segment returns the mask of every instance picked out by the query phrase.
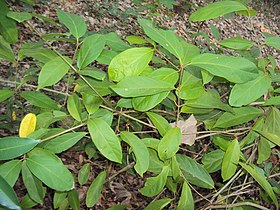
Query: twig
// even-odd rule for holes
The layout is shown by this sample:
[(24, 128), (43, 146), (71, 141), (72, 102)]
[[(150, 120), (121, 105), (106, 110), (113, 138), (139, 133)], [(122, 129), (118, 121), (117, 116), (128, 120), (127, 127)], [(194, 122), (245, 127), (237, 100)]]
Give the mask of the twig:
[(229, 208), (241, 206), (250, 206), (255, 207), (262, 210), (269, 210), (269, 209), (260, 205), (254, 203), (248, 202), (241, 202), (239, 203), (232, 204), (218, 205), (212, 205), (205, 208), (204, 210), (213, 209)]
[(126, 171), (134, 167), (135, 163), (136, 162), (131, 162), (131, 163), (120, 170), (111, 176), (107, 178), (106, 182), (110, 182), (110, 181), (121, 173)]

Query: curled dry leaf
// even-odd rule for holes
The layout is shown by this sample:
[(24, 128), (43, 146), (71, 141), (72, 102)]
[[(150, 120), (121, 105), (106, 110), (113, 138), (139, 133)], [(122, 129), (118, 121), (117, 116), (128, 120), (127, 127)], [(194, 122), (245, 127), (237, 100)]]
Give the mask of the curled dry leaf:
[[(195, 115), (191, 115), (188, 119), (184, 121), (185, 120), (179, 120), (177, 126), (177, 127), (181, 129), (182, 135), (182, 144), (186, 144), (191, 146), (194, 144), (196, 137), (197, 130), (196, 123), (197, 125), (197, 121), (194, 116)], [(174, 123), (170, 123), (171, 126), (174, 127), (175, 127), (175, 121)]]

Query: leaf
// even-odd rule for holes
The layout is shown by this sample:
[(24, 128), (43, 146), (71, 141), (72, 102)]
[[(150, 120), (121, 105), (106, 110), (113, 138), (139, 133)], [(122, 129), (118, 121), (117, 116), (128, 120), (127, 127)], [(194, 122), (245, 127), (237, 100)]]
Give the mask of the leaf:
[(9, 43), (7, 42), (6, 41), (1, 35), (0, 38), (0, 58), (4, 59), (13, 63), (17, 62), (16, 61), (15, 58), (15, 56), (11, 47)]
[(74, 189), (73, 188), (70, 192), (69, 190), (68, 196), (68, 200), (70, 205), (73, 210), (80, 210), (80, 204), (78, 191)]
[[(188, 71), (184, 71), (183, 73), (182, 82), (180, 88), (180, 98), (185, 100), (194, 99), (198, 98), (199, 97), (205, 93), (201, 79), (199, 79), (193, 75), (189, 72)], [(177, 92), (177, 96), (179, 94), (178, 90)]]
[(28, 113), (30, 114), (24, 115), (26, 116), (22, 119), (19, 130), (19, 136), (22, 137), (26, 137), (35, 130), (36, 126), (36, 115), (32, 113)]
[(113, 206), (107, 209), (108, 210), (125, 210), (127, 206), (125, 205), (116, 205), (114, 206)]
[(35, 147), (40, 141), (38, 140), (33, 139), (29, 138), (24, 138), (16, 137), (10, 136), (12, 137), (8, 137), (0, 138), (0, 160), (8, 160), (22, 155), (26, 153)]
[(170, 130), (172, 127), (171, 126), (165, 118), (158, 114), (152, 112), (148, 112), (146, 113), (154, 125), (157, 129), (161, 136), (164, 136), (168, 130)]
[(267, 181), (265, 176), (258, 173), (257, 169), (256, 171), (257, 166), (251, 165), (247, 165), (243, 163), (239, 163), (242, 167), (244, 169), (255, 179), (266, 192), (275, 204), (278, 210), (279, 206), (279, 204), (272, 188), (268, 181)]
[(86, 68), (78, 72), (82, 75), (85, 76), (87, 76), (93, 78), (97, 80), (99, 80), (103, 81), (106, 77), (106, 73), (104, 71), (97, 69), (99, 68), (90, 67), (86, 67)]
[(165, 160), (170, 158), (176, 154), (179, 149), (180, 143), (181, 145), (182, 136), (181, 132), (179, 128), (170, 128), (172, 129), (168, 130), (159, 143), (158, 148), (158, 154), (161, 160)]
[(21, 170), (22, 164), (23, 163), (19, 160), (13, 160), (6, 162), (0, 165), (0, 176), (12, 187), (13, 187), (17, 180), (19, 176)]
[(2, 89), (1, 91), (0, 89), (0, 102), (2, 102), (9, 98), (15, 94), (13, 91), (9, 90)]
[(126, 77), (120, 82), (116, 85), (111, 86), (111, 89), (119, 95), (123, 97), (136, 97), (152, 95), (174, 89), (174, 87), (167, 82), (165, 82), (161, 80), (143, 76), (128, 76), (130, 77)]
[(68, 111), (72, 117), (76, 120), (81, 122), (82, 120), (82, 115), (81, 117), (82, 111), (82, 105), (80, 99), (76, 94), (72, 94), (72, 95), (68, 97), (67, 103), (67, 107)]
[(60, 108), (60, 104), (59, 106), (56, 102), (46, 95), (40, 92), (36, 91), (25, 91), (21, 93), (21, 97), (22, 97), (26, 100), (33, 105), (41, 108), (55, 110), (59, 110)]
[(130, 146), (135, 156), (136, 162), (135, 166), (134, 167), (137, 173), (142, 177), (143, 177), (143, 174), (148, 170), (149, 166), (149, 153), (147, 148), (145, 144), (135, 135), (129, 132), (123, 131), (122, 131), (120, 135), (124, 142), (125, 141)]
[(53, 200), (53, 205), (55, 209), (59, 208), (65, 199), (68, 199), (66, 198), (67, 196), (67, 192), (61, 192), (57, 191), (54, 193)]
[(121, 52), (126, 50), (130, 48), (130, 46), (123, 41), (115, 32), (111, 32), (105, 35), (106, 43), (113, 51)]
[[(68, 72), (68, 71), (70, 67), (68, 63), (72, 62), (71, 61), (68, 57), (64, 57), (64, 59), (60, 58), (62, 57), (57, 57), (52, 60), (48, 61), (42, 68), (39, 74), (38, 83), (38, 89), (40, 89), (44, 87), (53, 85), (55, 84), (62, 79), (64, 75)], [(65, 59), (69, 62), (65, 62), (64, 60)]]
[(77, 61), (77, 65), (79, 69), (82, 69), (89, 65), (91, 63), (98, 58), (102, 51), (105, 45), (105, 40), (104, 40), (102, 35), (96, 34), (90, 36), (85, 38), (82, 44), (78, 53)]
[[(182, 139), (181, 144), (186, 144), (192, 146), (195, 142), (197, 130), (197, 125), (196, 127), (197, 121), (194, 116), (195, 115), (191, 115), (187, 120), (179, 120), (177, 124), (177, 127), (180, 128), (182, 135)], [(175, 127), (175, 122), (170, 124), (172, 125), (170, 126)]]
[(274, 107), (272, 107), (268, 114), (266, 119), (265, 122), (263, 130), (271, 133), (274, 134), (280, 136), (280, 110)]
[(7, 13), (7, 17), (8, 17), (15, 20), (20, 23), (30, 19), (32, 19), (32, 14), (31, 14), (27, 12), (13, 12), (11, 11)]
[(180, 166), (182, 172), (187, 181), (199, 187), (210, 189), (213, 189), (214, 187), (214, 183), (211, 177), (207, 171), (199, 164), (196, 161), (186, 155), (178, 154), (177, 153), (176, 158)]
[(155, 28), (152, 21), (144, 19), (138, 19), (138, 22), (144, 30), (145, 34), (147, 35), (153, 40), (158, 43), (164, 48), (177, 57), (180, 60), (181, 64), (184, 58), (185, 54), (184, 48), (180, 42), (180, 38), (176, 35), (175, 35), (173, 31), (160, 29)]
[(20, 204), (21, 208), (26, 209), (30, 209), (37, 205), (37, 203), (31, 199), (28, 193), (22, 198), (22, 199)]
[(270, 36), (266, 38), (265, 37), (264, 43), (269, 46), (273, 47), (279, 50), (280, 50), (280, 37), (276, 36)]
[(47, 142), (46, 143), (43, 147), (53, 152), (54, 153), (60, 153), (70, 148), (74, 145), (81, 139), (86, 135), (86, 132), (76, 132), (74, 133), (70, 133), (62, 135), (51, 140)]
[(0, 203), (1, 207), (6, 207), (7, 209), (20, 210), (21, 210), (21, 208), (16, 194), (12, 187), (0, 176)]
[(108, 73), (110, 80), (112, 80), (118, 82), (125, 78), (129, 76), (137, 76), (143, 72), (144, 70), (148, 65), (152, 58), (154, 50), (150, 48), (144, 47), (140, 47), (142, 48), (134, 48), (128, 49), (114, 57), (111, 62), (108, 68)]
[(264, 106), (279, 105), (280, 105), (280, 96), (274, 96), (276, 97), (272, 97), (265, 101), (266, 102), (262, 105)]
[(271, 78), (263, 73), (260, 73), (258, 77), (255, 79), (251, 81), (245, 83), (239, 84), (235, 84), (231, 91), (229, 98), (229, 104), (232, 106), (238, 106), (246, 105), (252, 102), (253, 102), (259, 98), (270, 88), (271, 84)]
[(225, 152), (219, 149), (217, 149), (215, 150), (210, 152), (203, 156), (202, 161), (204, 167), (209, 173), (213, 173), (221, 169), (222, 165), (222, 163)]
[(154, 177), (148, 177), (143, 188), (139, 189), (139, 192), (143, 195), (148, 197), (152, 197), (160, 193), (163, 189), (166, 183), (167, 177), (169, 173), (170, 169), (171, 168), (167, 165), (168, 166), (163, 166), (163, 167), (159, 175)]
[(222, 174), (223, 181), (225, 181), (231, 178), (235, 173), (239, 162), (240, 154), (240, 148), (239, 143), (237, 139), (234, 139), (229, 145), (227, 149), (223, 158), (222, 165), (221, 176)]
[(151, 203), (150, 202), (148, 206), (143, 209), (145, 210), (160, 210), (162, 209), (169, 204), (172, 200), (173, 199), (167, 198), (163, 198), (165, 199), (161, 199), (153, 201)]
[(38, 43), (25, 43), (27, 44), (23, 44), (19, 52), (19, 57), (21, 61), (23, 57), (31, 57), (45, 64), (46, 63), (53, 60), (54, 58), (55, 60), (58, 56), (55, 52), (48, 48), (43, 48), (43, 46)]
[(260, 138), (260, 139), (257, 145), (258, 147), (258, 155), (257, 164), (259, 164), (264, 163), (262, 162), (266, 160), (270, 157), (271, 153), (271, 148), (269, 142), (269, 141), (264, 138)]
[(181, 195), (179, 200), (178, 205), (176, 209), (179, 210), (183, 210), (187, 209), (190, 210), (194, 210), (194, 201), (191, 190), (187, 182), (184, 182), (183, 185)]
[(213, 19), (218, 17), (229, 13), (238, 11), (247, 10), (247, 7), (243, 4), (239, 2), (235, 1), (220, 1), (222, 2), (218, 2), (212, 3), (204, 7), (198, 9), (196, 12), (192, 13), (189, 19), (194, 22), (208, 20)]
[(163, 163), (159, 158), (157, 153), (156, 150), (152, 149), (148, 149), (149, 153), (149, 159), (150, 157), (149, 163), (149, 167), (148, 171), (152, 172), (156, 174), (159, 174), (161, 171), (164, 165), (164, 161)]
[(117, 55), (118, 55), (118, 52), (116, 52), (112, 50), (106, 50), (104, 49), (96, 60), (100, 63), (102, 64), (109, 65), (113, 58)]
[(135, 44), (143, 44), (148, 43), (148, 40), (145, 39), (139, 36), (136, 36), (132, 35), (130, 36), (126, 36), (126, 38), (125, 38), (129, 43), (130, 45)]
[(253, 107), (242, 107), (240, 108), (235, 108), (233, 109), (233, 113), (226, 112), (219, 117), (214, 126), (214, 127), (225, 128), (231, 127), (237, 125), (241, 125), (239, 124), (245, 123), (258, 117), (262, 115), (263, 115), (263, 111), (260, 110), (260, 109)]
[(46, 185), (52, 189), (59, 191), (66, 191), (71, 190), (74, 186), (74, 180), (72, 175), (70, 171), (65, 167), (60, 159), (55, 155), (51, 152), (45, 149), (39, 148), (35, 148), (30, 152), (28, 153), (28, 157), (26, 160), (27, 165), (30, 171), (39, 179)]
[(279, 146), (280, 146), (280, 136), (277, 135), (269, 132), (259, 130), (255, 130), (255, 131), (265, 138), (272, 142), (273, 143)]
[(212, 54), (207, 53), (196, 56), (192, 59), (190, 65), (198, 66), (199, 67), (206, 70), (212, 74), (216, 76), (222, 77), (233, 83), (244, 83), (251, 80), (255, 79), (258, 75), (258, 70), (254, 63), (246, 59), (241, 57), (227, 56)]
[(44, 189), (41, 181), (33, 175), (29, 169), (26, 164), (26, 161), (24, 161), (22, 165), (22, 177), (24, 185), (31, 199), (40, 204), (43, 204), (44, 200), (43, 200), (45, 195), (45, 191)]
[(249, 40), (244, 39), (240, 37), (232, 37), (234, 38), (229, 38), (222, 40), (219, 44), (223, 46), (231, 49), (240, 50), (245, 50), (253, 46), (254, 44), (254, 42)]
[(90, 175), (90, 170), (91, 168), (90, 163), (87, 163), (83, 165), (78, 174), (78, 181), (80, 185), (84, 185), (88, 180)]
[(88, 129), (93, 142), (102, 155), (106, 157), (108, 159), (115, 162), (120, 163), (122, 162), (122, 151), (119, 139), (117, 137), (112, 129), (103, 119), (99, 118), (94, 118), (96, 119), (92, 119), (88, 120)]
[(184, 57), (182, 59), (182, 63), (186, 65), (190, 62), (192, 58), (200, 54), (200, 50), (197, 46), (190, 44), (184, 40), (181, 40), (181, 43), (183, 47), (184, 53)]
[(89, 208), (94, 206), (98, 200), (100, 196), (102, 191), (103, 185), (105, 183), (106, 177), (106, 173), (107, 172), (103, 171), (98, 174), (98, 175), (93, 181), (88, 189), (86, 196), (86, 206)]
[(11, 44), (15, 44), (18, 40), (18, 30), (16, 25), (16, 21), (15, 21), (12, 19), (7, 17), (6, 14), (0, 14), (0, 28), (1, 34), (6, 41), (7, 42)]
[(59, 19), (60, 23), (64, 24), (69, 30), (70, 32), (77, 40), (85, 34), (87, 30), (87, 27), (85, 21), (79, 16), (65, 12), (59, 9), (56, 10), (56, 11), (58, 19)]

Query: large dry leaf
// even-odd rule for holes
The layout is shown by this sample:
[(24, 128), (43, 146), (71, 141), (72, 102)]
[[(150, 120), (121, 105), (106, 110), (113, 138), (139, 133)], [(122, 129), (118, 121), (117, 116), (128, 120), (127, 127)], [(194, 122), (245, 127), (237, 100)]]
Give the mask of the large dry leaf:
[[(181, 129), (182, 135), (182, 144), (186, 144), (191, 146), (194, 144), (196, 137), (197, 130), (196, 123), (197, 125), (197, 121), (194, 116), (195, 115), (191, 115), (188, 119), (184, 121), (185, 120), (179, 120), (177, 126), (177, 127)], [(170, 124), (173, 127), (175, 127), (175, 122)]]

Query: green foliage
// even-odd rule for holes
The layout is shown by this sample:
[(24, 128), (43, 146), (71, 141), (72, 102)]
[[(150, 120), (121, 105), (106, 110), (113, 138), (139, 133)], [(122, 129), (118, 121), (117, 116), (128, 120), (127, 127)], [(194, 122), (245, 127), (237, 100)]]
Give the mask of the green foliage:
[[(211, 201), (213, 205), (230, 204), (232, 188), (228, 188), (248, 179), (238, 175), (242, 170), (250, 175), (268, 195), (267, 200), (271, 199), (278, 209), (277, 185), (267, 177), (279, 170), (278, 165), (269, 170), (266, 161), (280, 147), (279, 74), (276, 59), (271, 55), (264, 57), (255, 54), (260, 50), (254, 42), (237, 37), (228, 38), (218, 42), (219, 46), (215, 46), (206, 34), (199, 33), (208, 39), (208, 43), (214, 50), (208, 53), (178, 36), (173, 31), (159, 28), (150, 20), (138, 18), (138, 22), (142, 28), (145, 36), (131, 35), (126, 37), (127, 43), (114, 32), (104, 34), (92, 32), (87, 33), (86, 23), (81, 17), (57, 9), (58, 22), (66, 27), (66, 33), (45, 34), (41, 36), (43, 42), (23, 43), (17, 53), (11, 45), (17, 42), (18, 36), (16, 22), (23, 22), (34, 17), (58, 27), (50, 18), (31, 13), (10, 11), (5, 2), (0, 0), (0, 57), (14, 65), (27, 57), (34, 59), (34, 69), (24, 72), (20, 81), (8, 81), (13, 87), (8, 86), (0, 91), (0, 102), (7, 114), (1, 118), (1, 127), (16, 130), (20, 120), (15, 117), (17, 111), (21, 116), (31, 111), (34, 122), (28, 138), (21, 138), (16, 136), (5, 136), (0, 138), (0, 206), (12, 209), (20, 209), (18, 200), (12, 188), (20, 176), (27, 193), (21, 201), (21, 208), (31, 208), (38, 204), (43, 204), (47, 187), (54, 191), (53, 206), (60, 209), (78, 209), (82, 208), (72, 174), (63, 163), (58, 155), (69, 149), (84, 150), (90, 160), (83, 164), (78, 174), (78, 184), (86, 186), (90, 184), (86, 194), (85, 205), (89, 208), (94, 207), (100, 198), (107, 180), (112, 181), (106, 174), (107, 168), (98, 173), (91, 183), (92, 160), (100, 159), (108, 164), (130, 170), (135, 176), (146, 177), (145, 184), (139, 191), (143, 196), (152, 197), (157, 196), (164, 191), (171, 191), (168, 198), (155, 199), (144, 209), (162, 209), (169, 205), (173, 208), (182, 209), (194, 209), (195, 191), (203, 190), (203, 195), (207, 193), (212, 197), (213, 187), (218, 193), (213, 196)], [(255, 12), (246, 6), (247, 1), (219, 1), (199, 9), (189, 17), (191, 21), (199, 21), (208, 20), (234, 12), (250, 16)], [(74, 50), (73, 55), (54, 48), (45, 42), (67, 41)], [(279, 37), (268, 35), (262, 44), (279, 50)], [(156, 4), (172, 9), (176, 2), (158, 0)], [(191, 135), (195, 137), (194, 145), (190, 146), (183, 145), (185, 139)], [(189, 125), (187, 120), (191, 114), (199, 122), (195, 125)], [(212, 24), (211, 28), (214, 38), (218, 39), (220, 35), (217, 29)], [(199, 127), (198, 131), (183, 133), (191, 126)], [(65, 92), (54, 87), (63, 83), (67, 88)], [(117, 205), (109, 209), (125, 209), (124, 205)], [(133, 161), (128, 167), (126, 161)], [(217, 177), (223, 177), (224, 184)], [(30, 126), (22, 121), (25, 127)], [(233, 52), (235, 56), (229, 56)]]

